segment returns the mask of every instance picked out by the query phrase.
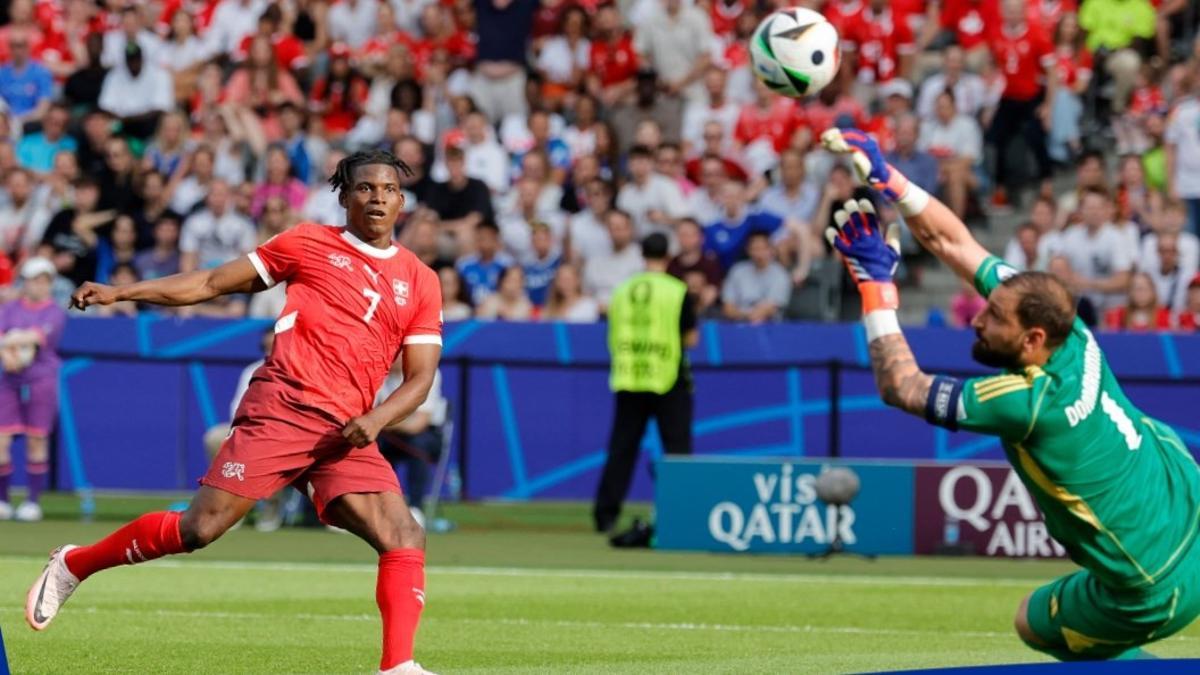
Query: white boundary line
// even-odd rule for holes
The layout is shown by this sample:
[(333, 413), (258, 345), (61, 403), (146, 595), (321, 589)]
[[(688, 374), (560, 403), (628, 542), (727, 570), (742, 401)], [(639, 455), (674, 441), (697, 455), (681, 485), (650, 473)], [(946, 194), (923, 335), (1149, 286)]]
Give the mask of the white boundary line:
[[(779, 583), (794, 583), (947, 587), (996, 586), (1027, 587), (1031, 589), (1050, 580), (1034, 579), (975, 577), (936, 577), (913, 575), (847, 574), (765, 573), (739, 573), (637, 570), (617, 570), (468, 566), (430, 566), (426, 568), (428, 574), (450, 576), (497, 576), (522, 578), (611, 579), (715, 582), (736, 581)], [(256, 561), (207, 561), (164, 559), (147, 564), (154, 568), (239, 570), (244, 571), (377, 573), (377, 566), (372, 564), (336, 563), (299, 563)], [(0, 562), (28, 563), (33, 561), (44, 562), (45, 558), (28, 556), (0, 556)]]
[[(767, 633), (777, 634), (846, 635), (912, 637), (946, 636), (963, 638), (1017, 641), (1015, 634), (1007, 632), (928, 629), (895, 629), (846, 626), (830, 626), (778, 624), (724, 624), (677, 622), (545, 620), (504, 617), (490, 618), (456, 618), (424, 617), (423, 623), (494, 625), (533, 628), (558, 628), (600, 630), (612, 629), (633, 630), (656, 630), (676, 632)], [(379, 621), (376, 614), (302, 614), (189, 610), (142, 610), (88, 607), (78, 609), (71, 613), (95, 616), (127, 616), (245, 621), (274, 621), (284, 617), (313, 621), (369, 623)], [(1198, 637), (1176, 635), (1166, 639), (1170, 641), (1198, 641)], [(0, 607), (0, 613), (22, 613), (23, 609), (12, 607)]]
[[(498, 617), (493, 619), (424, 617), (423, 623), (494, 625), (535, 628), (545, 627), (591, 629), (659, 630), (681, 632), (721, 632), (744, 633), (875, 635), (886, 636), (920, 636), (947, 635), (959, 637), (1016, 640), (1015, 634), (987, 631), (956, 631), (905, 629), (880, 629), (845, 626), (827, 626), (776, 624), (757, 625), (749, 624), (722, 624), (679, 622), (548, 620)], [(373, 614), (300, 614), (190, 610), (142, 610), (88, 607), (79, 609), (72, 613), (93, 616), (129, 616), (247, 621), (273, 621), (285, 617), (310, 621), (364, 622), (378, 622), (378, 616)], [(20, 608), (2, 607), (0, 612), (20, 613)]]

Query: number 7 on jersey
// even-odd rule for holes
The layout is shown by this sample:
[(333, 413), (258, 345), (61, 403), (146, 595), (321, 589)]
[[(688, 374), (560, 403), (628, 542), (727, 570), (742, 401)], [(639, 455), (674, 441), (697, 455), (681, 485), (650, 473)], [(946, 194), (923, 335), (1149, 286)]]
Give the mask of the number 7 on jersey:
[(362, 288), (362, 294), (369, 299), (369, 306), (363, 317), (364, 323), (369, 323), (373, 317), (377, 309), (382, 296), (379, 292), (368, 288)]

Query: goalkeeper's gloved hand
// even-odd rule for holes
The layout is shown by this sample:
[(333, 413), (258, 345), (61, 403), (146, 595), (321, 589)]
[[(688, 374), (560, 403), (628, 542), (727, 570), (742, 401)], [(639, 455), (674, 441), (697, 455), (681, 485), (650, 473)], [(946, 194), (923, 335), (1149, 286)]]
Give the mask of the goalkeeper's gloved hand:
[(873, 206), (869, 200), (864, 199), (859, 201), (849, 200), (833, 215), (837, 226), (826, 229), (826, 239), (838, 251), (851, 275), (855, 280), (863, 300), (864, 315), (880, 309), (896, 310), (899, 303), (898, 294), (893, 280), (900, 258), (899, 229), (895, 223), (888, 227), (885, 235)]
[(910, 183), (905, 176), (885, 161), (878, 143), (868, 134), (860, 130), (831, 128), (825, 131), (821, 137), (822, 143), (828, 151), (839, 154), (849, 154), (856, 172), (864, 183), (898, 205), (902, 214), (907, 216), (919, 213), (928, 202), (928, 195), (918, 187)]

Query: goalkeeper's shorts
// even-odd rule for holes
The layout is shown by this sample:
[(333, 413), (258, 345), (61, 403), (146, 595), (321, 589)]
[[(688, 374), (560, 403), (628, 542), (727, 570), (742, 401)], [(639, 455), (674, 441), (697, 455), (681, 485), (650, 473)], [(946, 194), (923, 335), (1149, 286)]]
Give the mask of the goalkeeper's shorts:
[(1150, 589), (1115, 590), (1102, 585), (1093, 574), (1085, 570), (1061, 577), (1033, 592), (1027, 608), (1027, 620), (1034, 633), (1050, 648), (1043, 650), (1063, 660), (1087, 660), (1115, 658), (1130, 650), (1171, 635), (1188, 626), (1200, 613), (1200, 557), (1194, 552), (1165, 578)]

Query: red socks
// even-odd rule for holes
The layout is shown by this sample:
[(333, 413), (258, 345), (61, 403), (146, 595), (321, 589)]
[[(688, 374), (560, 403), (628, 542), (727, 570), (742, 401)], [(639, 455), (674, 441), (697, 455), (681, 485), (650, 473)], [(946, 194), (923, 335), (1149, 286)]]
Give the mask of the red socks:
[(168, 555), (186, 552), (181, 540), (179, 525), (182, 513), (177, 512), (156, 512), (146, 514), (132, 521), (93, 545), (76, 548), (68, 552), (64, 560), (68, 568), (80, 581), (99, 571), (124, 564), (135, 564), (152, 560)]
[[(382, 618), (383, 646), (380, 669), (385, 671), (413, 658), (414, 639), (425, 600), (424, 551), (410, 548), (388, 551), (379, 557), (376, 598)], [(147, 514), (127, 524), (95, 544), (71, 550), (65, 560), (68, 569), (82, 581), (96, 572), (124, 564), (135, 564), (186, 551), (182, 543), (179, 530), (180, 512), (157, 512)]]
[(414, 640), (421, 612), (425, 604), (424, 581), (424, 566), (425, 556), (423, 550), (410, 548), (387, 551), (380, 556), (376, 596), (382, 619), (383, 635), (383, 647), (380, 669), (385, 671), (413, 658)]

